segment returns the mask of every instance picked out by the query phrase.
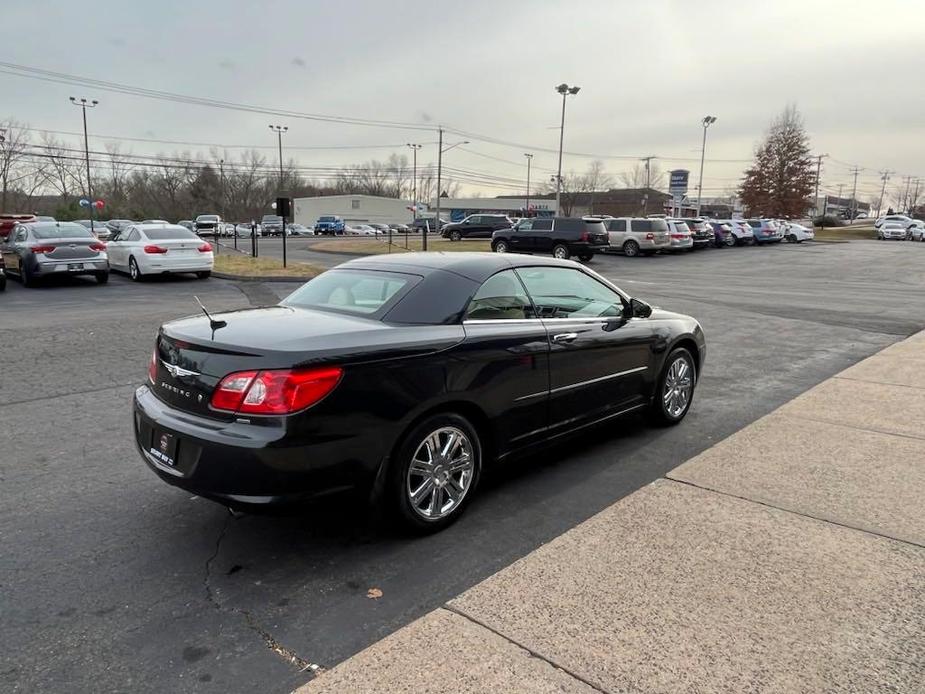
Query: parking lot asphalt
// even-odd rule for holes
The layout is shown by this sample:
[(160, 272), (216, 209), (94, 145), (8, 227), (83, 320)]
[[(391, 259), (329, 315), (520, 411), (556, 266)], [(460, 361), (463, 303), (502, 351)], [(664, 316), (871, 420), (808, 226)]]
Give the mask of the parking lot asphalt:
[[(232, 516), (223, 508), (163, 484), (145, 468), (133, 446), (130, 416), (131, 391), (143, 381), (155, 331), (161, 321), (195, 312), (194, 293), (212, 310), (268, 304), (293, 286), (172, 279), (134, 284), (116, 275), (106, 287), (82, 280), (29, 290), (12, 283), (0, 299), (0, 418), (0, 540), (3, 559), (0, 577), (0, 687), (5, 691), (288, 691), (311, 678), (311, 666), (329, 667), (437, 606), (833, 374), (925, 326), (925, 244), (875, 241), (712, 250), (654, 258), (596, 257), (590, 265), (641, 299), (698, 317), (709, 340), (707, 360), (690, 415), (678, 428), (652, 430), (629, 418), (547, 450), (542, 456), (517, 461), (489, 475), (465, 517), (441, 534), (424, 538), (405, 537), (351, 501), (333, 500), (294, 516)], [(310, 252), (305, 243), (304, 259), (331, 265), (338, 258)], [(383, 591), (380, 599), (366, 598), (369, 587)]]

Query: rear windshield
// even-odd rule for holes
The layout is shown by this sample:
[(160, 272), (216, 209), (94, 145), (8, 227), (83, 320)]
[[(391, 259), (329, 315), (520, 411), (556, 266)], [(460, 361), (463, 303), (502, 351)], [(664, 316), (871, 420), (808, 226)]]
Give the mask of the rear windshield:
[(199, 239), (199, 236), (184, 228), (178, 228), (150, 229), (144, 231), (145, 236), (151, 240), (170, 240), (174, 239), (179, 240)]
[(592, 234), (602, 234), (606, 233), (606, 229), (602, 220), (594, 221), (585, 220), (585, 227), (586, 231)]
[(676, 231), (681, 233), (688, 232), (688, 234), (691, 230), (687, 223), (682, 221), (675, 222)]
[(218, 222), (219, 217), (215, 215), (204, 215), (197, 217), (196, 221), (201, 222)]
[(66, 238), (94, 238), (85, 227), (75, 224), (63, 224), (59, 226), (55, 224), (42, 224), (33, 226), (33, 236), (40, 240)]
[(363, 270), (331, 270), (316, 277), (298, 289), (281, 302), (284, 305), (305, 308), (310, 308), (364, 315), (374, 314), (383, 309), (398, 297), (419, 278), (398, 273)]
[(319, 221), (322, 222), (332, 222), (336, 221), (336, 218), (332, 216), (321, 216), (323, 217), (319, 217)]

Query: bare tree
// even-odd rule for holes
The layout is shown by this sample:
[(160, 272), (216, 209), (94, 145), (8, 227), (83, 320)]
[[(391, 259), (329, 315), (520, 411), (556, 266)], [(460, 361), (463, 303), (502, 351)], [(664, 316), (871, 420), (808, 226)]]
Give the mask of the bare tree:
[[(647, 184), (647, 175), (645, 163), (641, 162), (637, 162), (631, 171), (621, 173), (620, 178), (624, 185), (629, 188), (645, 188)], [(650, 161), (648, 176), (648, 187), (658, 191), (663, 188), (666, 176), (657, 162)]]
[(0, 211), (7, 211), (11, 186), (15, 186), (19, 178), (27, 175), (23, 169), (26, 164), (26, 150), (29, 144), (28, 130), (23, 125), (11, 119), (0, 123), (0, 134), (3, 138), (0, 142), (0, 186), (2, 186), (2, 201), (0, 201)]

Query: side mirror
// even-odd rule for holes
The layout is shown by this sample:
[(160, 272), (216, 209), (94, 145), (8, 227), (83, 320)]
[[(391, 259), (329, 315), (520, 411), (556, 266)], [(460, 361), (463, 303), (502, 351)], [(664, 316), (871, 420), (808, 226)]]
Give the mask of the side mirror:
[(627, 317), (647, 318), (652, 314), (652, 307), (643, 301), (636, 298), (631, 298), (629, 303), (627, 313), (630, 315)]

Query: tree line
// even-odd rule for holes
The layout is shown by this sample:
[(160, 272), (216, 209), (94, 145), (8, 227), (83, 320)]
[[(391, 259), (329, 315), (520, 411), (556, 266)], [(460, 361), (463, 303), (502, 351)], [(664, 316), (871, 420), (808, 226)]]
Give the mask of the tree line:
[[(307, 197), (323, 195), (360, 194), (411, 199), (415, 181), (406, 155), (391, 154), (384, 162), (374, 159), (360, 164), (312, 170), (310, 175), (291, 158), (281, 166), (257, 150), (247, 150), (235, 155), (212, 148), (207, 155), (185, 151), (170, 154), (138, 155), (116, 143), (90, 151), (90, 183), (94, 199), (104, 200), (105, 208), (97, 214), (102, 218), (163, 218), (171, 221), (194, 218), (197, 214), (215, 213), (230, 221), (247, 221), (272, 212), (270, 205), (278, 196)], [(29, 127), (10, 119), (0, 125), (0, 211), (47, 214), (63, 221), (88, 217), (89, 211), (78, 204), (87, 193), (87, 168), (83, 141), (69, 142), (43, 132), (37, 139)], [(431, 166), (418, 168), (417, 200), (430, 201), (436, 192), (436, 175)], [(444, 175), (440, 183), (443, 195), (459, 195), (460, 183)]]

